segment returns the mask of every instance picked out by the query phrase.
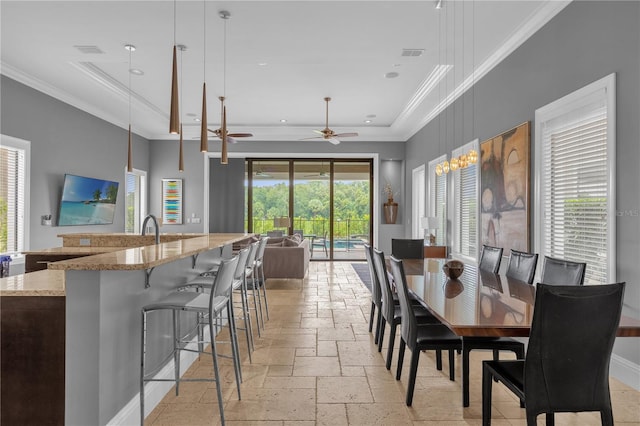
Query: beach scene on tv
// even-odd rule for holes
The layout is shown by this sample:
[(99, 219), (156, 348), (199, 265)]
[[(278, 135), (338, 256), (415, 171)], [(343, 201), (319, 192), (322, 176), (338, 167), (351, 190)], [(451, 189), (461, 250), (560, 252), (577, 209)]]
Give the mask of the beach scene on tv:
[(117, 182), (66, 174), (65, 177), (60, 207), (58, 225), (79, 225), (102, 224), (109, 224), (113, 223), (118, 187)]

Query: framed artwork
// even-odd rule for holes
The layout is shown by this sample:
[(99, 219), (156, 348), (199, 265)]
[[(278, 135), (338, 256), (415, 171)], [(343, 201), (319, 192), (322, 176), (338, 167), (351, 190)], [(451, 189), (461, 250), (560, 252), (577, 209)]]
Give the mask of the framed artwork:
[(183, 196), (183, 184), (182, 179), (162, 179), (162, 225), (182, 224)]
[(521, 251), (529, 251), (530, 241), (529, 229), (530, 217), (530, 122), (526, 122), (514, 128), (481, 143), (480, 148), (481, 178), (481, 243), (504, 248), (505, 256), (513, 249)]

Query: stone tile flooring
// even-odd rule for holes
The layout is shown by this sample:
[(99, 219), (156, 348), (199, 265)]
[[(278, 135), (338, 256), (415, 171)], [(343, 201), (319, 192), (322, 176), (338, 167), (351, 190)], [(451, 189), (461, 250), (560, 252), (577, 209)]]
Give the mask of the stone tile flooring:
[[(378, 353), (368, 329), (370, 295), (348, 262), (311, 262), (308, 277), (303, 280), (267, 280), (270, 317), (261, 338), (256, 338), (256, 349), (253, 355), (253, 363), (249, 363), (245, 346), (240, 338), (243, 367), (242, 401), (238, 401), (231, 362), (223, 359), (225, 417), (228, 425), (332, 425), (393, 425), (450, 426), (481, 425), (481, 359), (490, 359), (490, 352), (476, 351), (471, 352), (471, 406), (463, 409), (461, 402), (460, 356), (456, 356), (456, 382), (448, 381), (447, 356), (443, 357), (443, 372), (436, 370), (433, 353), (422, 353), (413, 405), (408, 408), (404, 402), (410, 351), (406, 353), (405, 367), (401, 381), (395, 381), (396, 351), (391, 373), (385, 369), (383, 354)], [(148, 417), (145, 424), (160, 425), (208, 425), (220, 423), (214, 383), (182, 383), (179, 397), (172, 390)], [(640, 425), (640, 393), (612, 378), (611, 385), (616, 425)], [(498, 383), (494, 387), (492, 424), (496, 426), (525, 426), (524, 413), (514, 396)], [(597, 413), (556, 414), (556, 424), (581, 426), (600, 425)], [(185, 374), (196, 377), (212, 374), (211, 358), (203, 355)], [(539, 416), (538, 424), (544, 424), (544, 416)], [(220, 351), (229, 350), (220, 344)]]

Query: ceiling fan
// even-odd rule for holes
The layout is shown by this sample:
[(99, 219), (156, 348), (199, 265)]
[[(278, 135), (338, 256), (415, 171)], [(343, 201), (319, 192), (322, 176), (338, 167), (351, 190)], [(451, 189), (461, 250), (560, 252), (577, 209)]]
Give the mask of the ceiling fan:
[(224, 104), (225, 98), (224, 96), (219, 96), (219, 100), (221, 101), (221, 127), (214, 130), (208, 129), (208, 131), (214, 134), (218, 138), (222, 139), (223, 134), (226, 134), (226, 141), (230, 143), (236, 143), (237, 141), (235, 138), (253, 137), (253, 133), (229, 133), (226, 127), (226, 108)]
[(324, 164), (322, 161), (321, 166), (319, 172), (307, 175), (302, 176), (307, 178), (309, 177), (320, 178), (327, 178), (331, 177), (329, 172), (330, 171), (324, 170)]
[(335, 145), (340, 144), (340, 137), (353, 137), (358, 136), (358, 133), (353, 132), (347, 133), (336, 133), (328, 127), (328, 113), (330, 97), (325, 97), (324, 99), (326, 103), (326, 122), (324, 130), (314, 130), (314, 132), (319, 134), (320, 136), (309, 138), (305, 138), (302, 140), (321, 139), (326, 140)]

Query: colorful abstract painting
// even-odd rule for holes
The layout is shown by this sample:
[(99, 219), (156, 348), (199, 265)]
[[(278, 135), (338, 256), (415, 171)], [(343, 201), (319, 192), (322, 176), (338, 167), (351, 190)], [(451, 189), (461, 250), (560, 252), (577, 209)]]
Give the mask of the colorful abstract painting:
[(481, 240), (482, 244), (504, 248), (504, 254), (509, 255), (510, 249), (529, 251), (530, 183), (530, 122), (526, 122), (495, 137), (481, 143)]
[(182, 210), (183, 198), (182, 179), (162, 179), (162, 225), (182, 224)]

